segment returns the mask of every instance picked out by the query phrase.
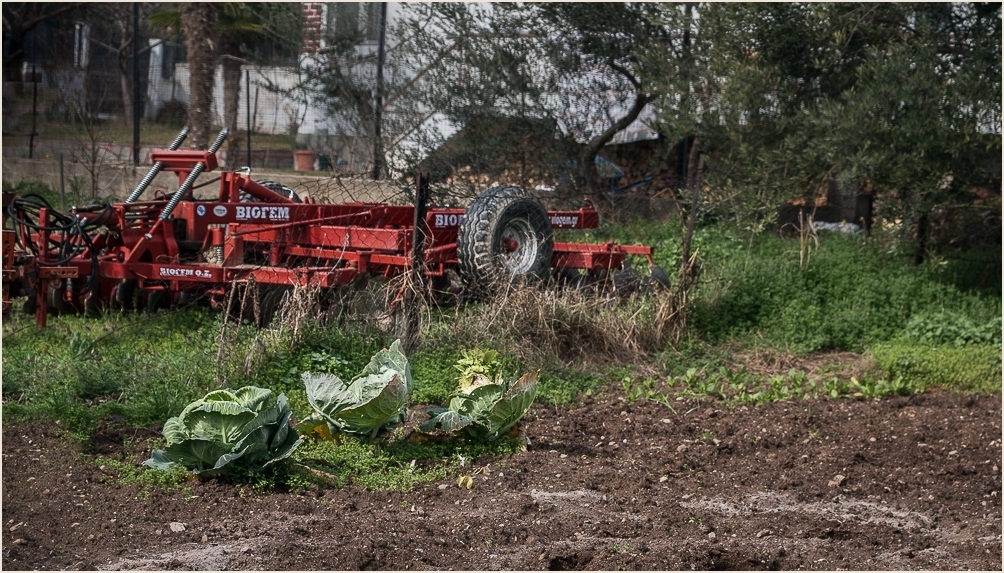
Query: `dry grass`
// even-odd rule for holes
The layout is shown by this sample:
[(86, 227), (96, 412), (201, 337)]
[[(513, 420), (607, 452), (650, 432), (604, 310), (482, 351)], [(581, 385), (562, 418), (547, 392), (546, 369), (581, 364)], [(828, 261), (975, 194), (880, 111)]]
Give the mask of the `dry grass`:
[(651, 355), (678, 341), (683, 329), (683, 317), (675, 293), (661, 289), (645, 294), (635, 294), (625, 298), (618, 298), (593, 291), (538, 287), (509, 283), (494, 289), (495, 294), (481, 302), (458, 308), (445, 318), (446, 327), (426, 334), (433, 344), (487, 345), (506, 350), (534, 363), (552, 362), (556, 359), (566, 366), (583, 366), (593, 364), (634, 364), (644, 369), (651, 360)]
[(733, 343), (722, 346), (722, 355), (731, 357), (726, 362), (726, 366), (735, 371), (742, 369), (749, 373), (767, 379), (778, 376), (783, 376), (792, 370), (805, 373), (810, 379), (819, 380), (835, 377), (842, 379), (858, 378), (863, 379), (866, 375), (878, 373), (878, 367), (870, 356), (856, 353), (839, 351), (814, 353), (806, 356), (800, 356), (787, 351), (762, 347), (751, 348), (747, 345)]

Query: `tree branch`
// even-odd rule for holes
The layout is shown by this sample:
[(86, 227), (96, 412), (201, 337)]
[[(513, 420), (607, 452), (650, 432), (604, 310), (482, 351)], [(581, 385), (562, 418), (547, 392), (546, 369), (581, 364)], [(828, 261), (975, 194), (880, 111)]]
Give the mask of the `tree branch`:
[(611, 68), (625, 77), (635, 88), (635, 89), (640, 91), (642, 87), (640, 82), (630, 70), (616, 63), (613, 59), (609, 59), (608, 64)]

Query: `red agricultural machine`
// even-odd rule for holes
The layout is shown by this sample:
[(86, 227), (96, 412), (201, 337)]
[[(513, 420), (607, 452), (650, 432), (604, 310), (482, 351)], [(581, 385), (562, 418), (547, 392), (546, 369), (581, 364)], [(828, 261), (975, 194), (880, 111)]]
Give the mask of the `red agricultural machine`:
[[(218, 166), (216, 154), (227, 134), (225, 129), (206, 151), (178, 150), (187, 134), (186, 128), (167, 149), (152, 152), (153, 167), (123, 203), (74, 208), (67, 214), (60, 213), (39, 196), (3, 195), (3, 312), (9, 311), (11, 295), (28, 295), (24, 311), (35, 314), (38, 325), (44, 328), (47, 314), (84, 312), (93, 316), (108, 308), (158, 308), (200, 299), (221, 305), (228, 293), (251, 283), (279, 288), (311, 285), (326, 289), (352, 283), (369, 276), (393, 277), (416, 269), (435, 284), (451, 270), (458, 271), (466, 287), (475, 289), (498, 280), (515, 277), (539, 280), (554, 276), (595, 276), (621, 267), (628, 255), (644, 256), (652, 265), (652, 247), (554, 242), (551, 229), (584, 229), (598, 226), (598, 213), (588, 204), (577, 210), (548, 212), (534, 195), (518, 187), (496, 187), (486, 190), (464, 209), (427, 206), (428, 187), (419, 176), (414, 205), (354, 202), (325, 204), (300, 199), (293, 190), (276, 182), (251, 180), (249, 170), (220, 173), (218, 198), (198, 201), (191, 195), (197, 176)], [(139, 200), (159, 171), (177, 173), (180, 188), (171, 195), (157, 189), (154, 200)], [(667, 284), (665, 273), (652, 266), (654, 279)]]

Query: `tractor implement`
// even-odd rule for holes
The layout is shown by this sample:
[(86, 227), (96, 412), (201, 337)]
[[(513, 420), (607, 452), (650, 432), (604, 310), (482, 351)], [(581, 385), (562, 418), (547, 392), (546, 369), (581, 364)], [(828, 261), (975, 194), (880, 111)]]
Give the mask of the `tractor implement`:
[[(38, 327), (45, 327), (46, 315), (81, 312), (94, 316), (108, 308), (157, 308), (196, 299), (218, 304), (234, 289), (253, 283), (275, 287), (313, 286), (329, 289), (355, 282), (361, 275), (391, 278), (416, 269), (435, 280), (454, 270), (471, 292), (482, 292), (500, 281), (519, 279), (534, 282), (562, 276), (602, 276), (623, 267), (628, 256), (644, 257), (651, 267), (653, 249), (649, 246), (554, 242), (553, 229), (591, 229), (599, 225), (599, 215), (589, 202), (577, 210), (547, 211), (536, 196), (520, 187), (500, 186), (485, 190), (464, 209), (357, 202), (325, 204), (301, 200), (293, 190), (276, 182), (252, 180), (249, 170), (220, 173), (218, 195), (212, 200), (199, 200), (190, 195), (198, 176), (219, 166), (216, 155), (228, 133), (223, 129), (208, 151), (177, 150), (187, 134), (187, 127), (167, 149), (151, 152), (153, 167), (123, 203), (73, 208), (69, 214), (58, 213), (42, 196), (3, 194), (3, 311), (8, 312), (12, 296), (27, 295), (24, 311), (35, 314)], [(138, 200), (160, 170), (178, 174), (179, 190), (169, 196), (158, 189), (153, 200)]]

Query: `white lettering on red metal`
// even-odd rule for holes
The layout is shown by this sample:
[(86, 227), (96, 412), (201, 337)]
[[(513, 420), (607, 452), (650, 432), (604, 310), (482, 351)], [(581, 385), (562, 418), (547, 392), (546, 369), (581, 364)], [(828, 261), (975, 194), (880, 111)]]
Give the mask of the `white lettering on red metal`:
[(271, 206), (236, 206), (236, 219), (242, 221), (289, 221), (290, 213), (289, 207)]
[(550, 217), (552, 226), (559, 227), (577, 227), (579, 220), (579, 216), (554, 215)]
[(442, 214), (436, 213), (434, 220), (434, 228), (442, 228), (457, 227), (464, 221), (464, 214)]
[(191, 277), (200, 278), (212, 278), (212, 271), (207, 269), (197, 269), (177, 267), (159, 267), (158, 271), (160, 277), (179, 278)]

